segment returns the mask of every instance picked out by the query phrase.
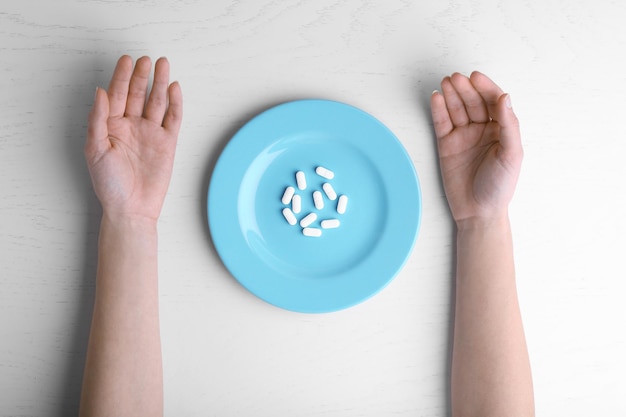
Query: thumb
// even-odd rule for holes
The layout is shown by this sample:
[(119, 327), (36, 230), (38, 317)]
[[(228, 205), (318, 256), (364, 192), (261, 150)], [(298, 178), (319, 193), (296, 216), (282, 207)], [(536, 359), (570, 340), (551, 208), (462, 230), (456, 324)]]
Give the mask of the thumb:
[(88, 160), (92, 160), (96, 157), (110, 145), (108, 139), (108, 130), (107, 123), (109, 116), (109, 102), (107, 92), (100, 88), (96, 88), (93, 106), (89, 114), (87, 134), (87, 139), (85, 145), (85, 154)]
[(503, 149), (517, 153), (522, 151), (521, 138), (519, 123), (519, 121), (512, 108), (510, 94), (502, 94), (498, 99), (496, 106), (496, 119), (500, 127), (500, 143)]

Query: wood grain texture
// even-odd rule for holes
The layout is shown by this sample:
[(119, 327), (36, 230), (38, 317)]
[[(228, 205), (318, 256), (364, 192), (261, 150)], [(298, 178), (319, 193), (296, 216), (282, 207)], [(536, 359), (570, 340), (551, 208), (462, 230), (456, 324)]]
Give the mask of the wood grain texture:
[[(623, 120), (626, 77), (619, 57), (626, 48), (626, 33), (621, 27), (626, 10), (623, 2), (604, 0), (589, 2), (480, 0), (475, 2), (353, 1), (147, 1), (24, 0), (0, 5), (0, 360), (0, 416), (67, 416), (77, 411), (94, 287), (99, 206), (93, 195), (82, 155), (87, 116), (96, 84), (104, 87), (120, 54), (167, 56), (185, 97), (185, 113), (172, 182), (160, 224), (160, 283), (166, 415), (203, 416), (447, 416), (447, 388), (452, 281), (453, 229), (440, 182), (428, 105), (429, 96), (443, 75), (480, 69), (494, 78), (510, 94), (521, 121), (526, 155), (518, 191), (512, 207), (520, 295), (535, 378), (538, 415), (624, 415), (626, 333), (623, 310), (626, 197), (624, 193), (626, 133)], [(401, 140), (415, 163), (423, 193), (422, 228), (413, 254), (398, 277), (378, 295), (353, 309), (326, 315), (295, 314), (271, 307), (246, 292), (226, 271), (215, 252), (206, 223), (205, 200), (210, 173), (223, 147), (238, 128), (258, 112), (284, 101), (310, 97), (333, 99), (359, 106), (384, 122)]]

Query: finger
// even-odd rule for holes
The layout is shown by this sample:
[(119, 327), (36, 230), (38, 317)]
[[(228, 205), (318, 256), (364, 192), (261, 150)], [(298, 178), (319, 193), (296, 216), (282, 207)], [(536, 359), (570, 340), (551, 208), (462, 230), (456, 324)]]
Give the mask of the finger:
[(489, 116), (486, 104), (482, 97), (472, 84), (469, 78), (458, 73), (456, 73), (451, 76), (451, 83), (460, 96), (463, 102), (470, 121), (476, 123), (485, 123), (489, 121)]
[(109, 85), (108, 92), (108, 98), (110, 109), (110, 117), (116, 118), (119, 117), (123, 117), (125, 112), (129, 86), (132, 72), (132, 59), (128, 56), (124, 54), (118, 61)]
[(470, 120), (462, 100), (452, 83), (450, 77), (445, 77), (442, 81), (441, 86), (446, 105), (452, 122), (454, 126), (464, 126), (469, 124)]
[(174, 82), (168, 87), (169, 105), (163, 121), (163, 127), (176, 136), (178, 135), (182, 121), (183, 107), (182, 92), (178, 82)]
[(166, 58), (160, 58), (156, 63), (153, 84), (145, 109), (144, 115), (147, 119), (159, 124), (160, 125), (163, 123), (164, 117), (167, 107), (167, 95), (169, 80), (169, 63)]
[(475, 70), (470, 76), (470, 81), (486, 103), (489, 115), (492, 119), (497, 120), (497, 113), (496, 109), (498, 100), (503, 93), (502, 89), (497, 85), (487, 76)]
[(500, 144), (505, 151), (510, 152), (514, 154), (518, 154), (522, 152), (521, 135), (519, 125), (519, 121), (514, 112), (511, 105), (511, 100), (509, 94), (502, 94), (498, 99), (495, 106), (496, 115), (500, 129)]
[(135, 67), (130, 80), (125, 112), (125, 116), (140, 117), (143, 115), (147, 92), (151, 66), (150, 58), (144, 56), (137, 60)]
[(444, 97), (441, 93), (435, 90), (431, 96), (431, 112), (436, 136), (439, 139), (444, 137), (452, 131), (454, 127), (450, 118)]
[(84, 149), (85, 155), (88, 161), (91, 161), (109, 147), (107, 122), (109, 115), (109, 102), (107, 94), (105, 90), (97, 88), (95, 94), (94, 103), (89, 115), (88, 121), (87, 138)]

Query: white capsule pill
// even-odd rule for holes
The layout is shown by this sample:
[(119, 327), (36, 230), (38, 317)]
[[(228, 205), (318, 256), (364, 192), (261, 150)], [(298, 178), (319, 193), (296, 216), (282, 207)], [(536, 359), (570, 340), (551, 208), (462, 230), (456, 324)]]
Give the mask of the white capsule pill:
[(334, 172), (324, 167), (320, 166), (316, 168), (315, 172), (320, 176), (329, 180), (334, 178)]
[(290, 225), (295, 225), (297, 222), (297, 220), (294, 214), (291, 209), (287, 208), (282, 209), (282, 213), (285, 218)]
[(300, 190), (302, 190), (306, 189), (307, 186), (306, 177), (304, 173), (305, 172), (299, 171), (297, 172), (296, 173), (296, 179), (297, 185)]
[(335, 191), (330, 183), (324, 183), (322, 187), (325, 193), (329, 199), (334, 201), (337, 197), (337, 195)]
[(288, 204), (290, 203), (295, 192), (295, 191), (294, 187), (290, 186), (287, 186), (285, 190), (281, 200), (283, 204), (287, 205)]
[(308, 227), (311, 224), (315, 221), (317, 220), (317, 216), (315, 213), (311, 213), (309, 214), (300, 220), (300, 226), (304, 228)]
[(293, 213), (297, 214), (301, 212), (301, 206), (302, 208), (301, 201), (301, 196), (297, 194), (295, 194), (292, 199), (292, 209)]
[(303, 235), (310, 237), (320, 237), (322, 234), (322, 230), (318, 228), (311, 228), (307, 227), (302, 230)]
[(329, 219), (321, 221), (321, 227), (324, 229), (338, 228), (340, 225), (340, 221), (337, 219)]
[(313, 191), (313, 196), (314, 204), (316, 209), (320, 210), (324, 208), (324, 202), (322, 194), (320, 191), (315, 191), (314, 193)]
[(336, 209), (339, 214), (344, 214), (347, 208), (348, 198), (346, 195), (341, 195), (338, 200), (337, 207)]

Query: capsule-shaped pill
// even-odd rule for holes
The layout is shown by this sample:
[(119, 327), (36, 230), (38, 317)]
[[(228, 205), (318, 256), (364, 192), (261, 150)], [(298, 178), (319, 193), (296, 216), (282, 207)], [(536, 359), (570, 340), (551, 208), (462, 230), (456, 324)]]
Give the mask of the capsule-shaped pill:
[(300, 171), (296, 172), (296, 179), (297, 185), (300, 190), (302, 190), (306, 189), (307, 186), (306, 177), (303, 171)]
[(333, 201), (337, 199), (337, 195), (334, 189), (330, 183), (324, 183), (322, 187), (325, 193), (330, 200), (334, 200)]
[(334, 178), (334, 172), (324, 167), (320, 166), (318, 166), (315, 171), (317, 175), (330, 180)]
[(340, 225), (340, 223), (339, 219), (329, 219), (321, 221), (321, 226), (323, 229), (327, 229), (338, 228)]
[(285, 190), (281, 200), (283, 204), (287, 205), (291, 202), (292, 198), (294, 195), (295, 191), (294, 187), (290, 186), (287, 186)]
[(313, 237), (321, 237), (322, 233), (322, 230), (318, 228), (314, 228), (306, 227), (307, 228), (303, 228), (302, 232), (304, 236)]
[(315, 208), (318, 210), (322, 210), (324, 207), (324, 202), (322, 194), (320, 191), (317, 191), (313, 192), (313, 197)]
[(348, 198), (346, 195), (341, 195), (338, 200), (337, 207), (336, 209), (338, 214), (343, 214), (345, 213), (347, 208)]
[(282, 209), (282, 213), (285, 218), (290, 225), (295, 225), (297, 222), (297, 220), (294, 214), (291, 209), (287, 208)]
[(297, 214), (301, 212), (301, 206), (302, 208), (301, 201), (301, 196), (297, 194), (295, 194), (292, 199), (292, 209), (293, 213)]
[(300, 226), (304, 228), (308, 227), (311, 224), (317, 220), (317, 216), (315, 213), (311, 213), (309, 214), (300, 220)]

